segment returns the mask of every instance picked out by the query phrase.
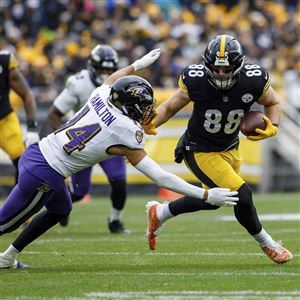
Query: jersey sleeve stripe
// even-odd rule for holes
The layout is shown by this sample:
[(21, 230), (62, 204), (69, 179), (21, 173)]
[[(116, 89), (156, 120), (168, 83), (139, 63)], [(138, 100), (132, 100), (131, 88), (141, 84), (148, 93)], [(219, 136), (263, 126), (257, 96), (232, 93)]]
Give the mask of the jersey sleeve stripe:
[(16, 58), (13, 53), (10, 53), (9, 67), (9, 71), (10, 70), (14, 68), (18, 67), (18, 62)]
[(182, 77), (181, 75), (178, 81), (178, 85), (180, 89), (184, 92), (188, 94), (188, 92), (187, 88), (182, 79)]
[(263, 91), (263, 92), (267, 91), (267, 90), (270, 86), (270, 80), (268, 80), (264, 86)]

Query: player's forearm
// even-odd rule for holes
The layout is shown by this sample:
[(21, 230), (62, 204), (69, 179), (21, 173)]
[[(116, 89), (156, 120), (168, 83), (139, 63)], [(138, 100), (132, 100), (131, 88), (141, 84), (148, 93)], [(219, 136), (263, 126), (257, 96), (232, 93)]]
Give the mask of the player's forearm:
[(118, 79), (124, 76), (130, 75), (134, 74), (135, 71), (133, 66), (131, 65), (128, 66), (117, 71), (111, 75), (105, 80), (104, 84), (111, 85)]
[(160, 126), (169, 120), (172, 116), (172, 114), (168, 112), (167, 108), (166, 108), (163, 103), (156, 108), (157, 115), (155, 119), (155, 126), (156, 128)]
[(207, 195), (207, 191), (203, 189), (190, 184), (178, 177), (171, 173), (164, 171), (157, 163), (147, 156), (145, 156), (135, 167), (141, 172), (151, 179), (155, 183), (160, 186), (188, 196), (193, 197), (200, 199), (206, 199)]
[(280, 121), (280, 117), (281, 113), (280, 104), (274, 104), (276, 105), (268, 106), (267, 106), (264, 108), (266, 116), (270, 119), (271, 123), (274, 124), (278, 125)]
[(32, 93), (29, 89), (29, 91), (27, 91), (23, 98), (24, 102), (24, 108), (26, 115), (27, 122), (34, 121), (36, 120), (36, 106), (34, 98)]

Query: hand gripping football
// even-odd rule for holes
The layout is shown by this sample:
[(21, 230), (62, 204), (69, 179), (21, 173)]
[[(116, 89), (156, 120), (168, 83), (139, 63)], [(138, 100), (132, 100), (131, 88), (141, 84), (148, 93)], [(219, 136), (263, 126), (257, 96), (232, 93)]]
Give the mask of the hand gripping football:
[(258, 111), (250, 111), (241, 119), (240, 126), (240, 131), (246, 136), (255, 136), (259, 135), (255, 132), (256, 127), (257, 128), (264, 130), (266, 129), (266, 124), (263, 118), (264, 116), (264, 114), (262, 112)]

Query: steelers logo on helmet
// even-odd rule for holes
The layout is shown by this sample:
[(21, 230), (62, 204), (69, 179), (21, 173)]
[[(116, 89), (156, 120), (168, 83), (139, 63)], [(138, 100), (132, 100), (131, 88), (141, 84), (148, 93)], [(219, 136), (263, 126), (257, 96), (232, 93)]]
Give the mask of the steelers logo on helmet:
[(211, 85), (218, 89), (222, 89), (226, 90), (229, 89), (238, 81), (240, 73), (244, 63), (244, 57), (241, 45), (239, 43), (236, 39), (231, 36), (227, 35), (218, 35), (209, 43), (203, 55), (204, 63), (208, 79)]

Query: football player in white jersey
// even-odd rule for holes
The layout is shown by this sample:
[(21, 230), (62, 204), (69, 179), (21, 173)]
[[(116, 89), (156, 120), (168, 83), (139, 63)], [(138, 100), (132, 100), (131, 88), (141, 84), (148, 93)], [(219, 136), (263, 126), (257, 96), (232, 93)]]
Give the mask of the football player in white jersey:
[(38, 143), (31, 145), (22, 156), (19, 163), (19, 181), (0, 210), (0, 235), (13, 231), (21, 225), (24, 221), (45, 206), (46, 210), (36, 215), (32, 221), (19, 235), (4, 253), (0, 254), (0, 268), (24, 268), (28, 266), (16, 261), (17, 256), (25, 247), (52, 227), (71, 212), (72, 206), (71, 196), (65, 184), (65, 178), (74, 174), (101, 161), (117, 155), (125, 156), (132, 165), (158, 185), (215, 205), (226, 206), (235, 206), (238, 200), (237, 192), (231, 192), (227, 189), (216, 188), (207, 190), (191, 185), (171, 173), (165, 171), (147, 155), (144, 149), (144, 131), (141, 125), (154, 118), (154, 109), (155, 101), (151, 85), (143, 78), (136, 76), (129, 76), (136, 71), (148, 66), (158, 59), (161, 50), (155, 49), (150, 52), (130, 65), (112, 74), (104, 81), (103, 85), (93, 91), (85, 106), (77, 112), (73, 118)]
[[(58, 95), (48, 113), (48, 122), (54, 131), (64, 123), (65, 116), (71, 111), (77, 112), (86, 102), (94, 89), (102, 84), (108, 76), (117, 70), (118, 66), (118, 56), (116, 51), (109, 45), (98, 45), (92, 49), (88, 62), (88, 68), (82, 70), (78, 73), (69, 77), (66, 82), (64, 90)], [(111, 233), (123, 233), (127, 234), (131, 232), (124, 227), (120, 220), (121, 214), (125, 205), (126, 199), (126, 166), (124, 156), (114, 156), (114, 157), (98, 163), (105, 173), (111, 186), (111, 199), (112, 205), (111, 214), (108, 220), (108, 227)], [(71, 176), (70, 190), (72, 202), (80, 201), (91, 190), (91, 177), (92, 167), (89, 167)], [(63, 226), (68, 225), (68, 216), (59, 222)]]

